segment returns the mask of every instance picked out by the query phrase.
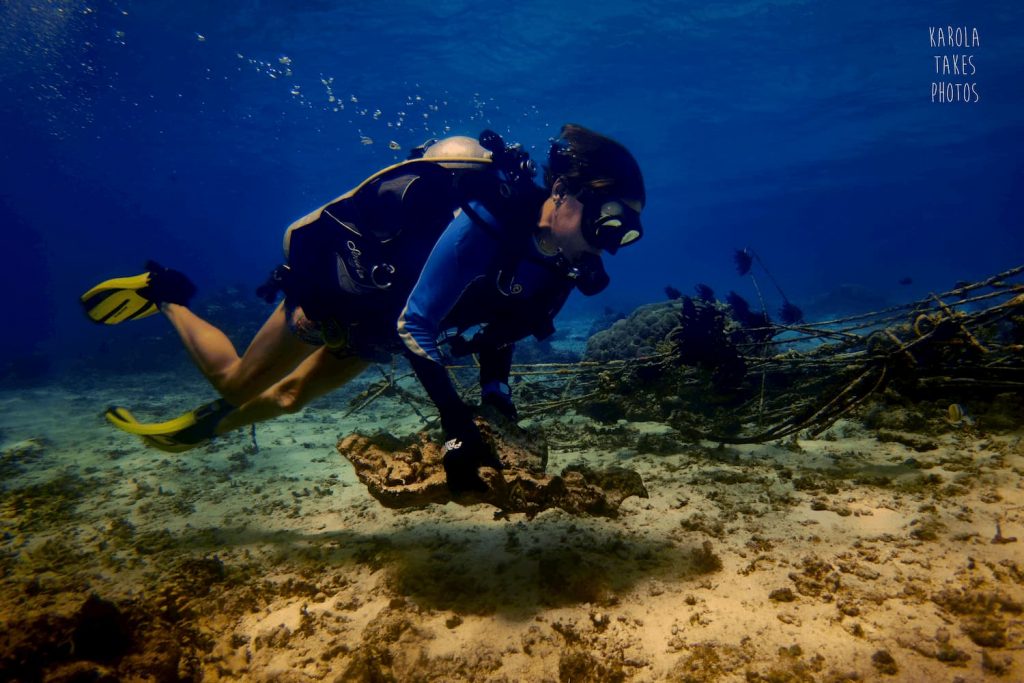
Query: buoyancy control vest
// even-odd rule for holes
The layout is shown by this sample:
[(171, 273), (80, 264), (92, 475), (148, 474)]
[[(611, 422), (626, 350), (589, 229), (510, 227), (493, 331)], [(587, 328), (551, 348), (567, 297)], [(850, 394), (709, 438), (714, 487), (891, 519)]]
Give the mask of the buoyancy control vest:
[[(532, 168), (526, 154), (514, 146), (507, 147), (496, 134), (497, 142), (488, 150), (471, 138), (456, 136), (414, 150), (415, 157), (377, 172), (356, 187), (293, 223), (283, 237), (287, 266), (275, 272), (281, 290), (313, 320), (347, 322), (354, 306), (364, 317), (369, 310), (385, 319), (397, 313), (415, 282), (433, 246), (458, 211), (472, 201), (479, 201), (496, 215), (516, 220), (515, 211), (531, 211), (536, 221), (536, 207), (529, 208), (541, 189), (532, 182)], [(523, 193), (533, 193), (525, 203)]]
[(292, 224), (285, 234), (284, 246), (289, 272), (285, 292), (313, 321), (338, 318), (338, 305), (351, 305), (352, 297), (389, 298), (392, 293), (407, 292), (417, 276), (420, 263), (453, 216), (456, 203), (456, 176), (451, 170), (433, 161), (415, 160), (385, 169), (362, 183), (358, 187)]

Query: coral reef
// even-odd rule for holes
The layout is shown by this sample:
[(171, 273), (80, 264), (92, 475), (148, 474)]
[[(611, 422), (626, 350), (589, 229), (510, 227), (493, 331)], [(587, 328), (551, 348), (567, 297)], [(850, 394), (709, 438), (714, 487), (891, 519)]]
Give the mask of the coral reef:
[(607, 329), (594, 335), (588, 340), (585, 360), (592, 361), (625, 360), (654, 354), (658, 349), (659, 344), (666, 341), (670, 332), (678, 325), (678, 317), (682, 306), (679, 299), (640, 306), (624, 319), (618, 320)]
[(507, 513), (523, 512), (531, 517), (546, 509), (559, 508), (572, 514), (615, 517), (622, 501), (631, 496), (648, 497), (639, 474), (630, 470), (616, 467), (595, 471), (581, 465), (567, 467), (557, 476), (546, 475), (547, 445), (541, 435), (524, 430), (492, 413), (489, 420), (477, 416), (476, 421), (486, 442), (499, 454), (504, 469), (481, 468), (480, 474), (487, 487), (485, 492), (464, 494), (453, 498), (447, 486), (443, 468), (441, 447), (425, 431), (404, 440), (385, 433), (369, 436), (353, 433), (338, 442), (338, 452), (351, 462), (360, 480), (378, 501), (389, 508), (408, 508), (453, 501), (462, 504), (488, 503)]
[[(732, 443), (768, 441), (801, 433), (816, 435), (887, 387), (915, 402), (944, 400), (954, 422), (974, 423), (974, 417), (964, 412), (963, 400), (978, 406), (1023, 386), (1020, 347), (1024, 285), (1009, 282), (1024, 271), (1023, 266), (921, 301), (845, 319), (814, 323), (801, 323), (802, 312), (787, 302), (782, 312), (783, 324), (772, 323), (764, 312), (753, 312), (745, 300), (730, 292), (728, 304), (713, 300), (713, 292), (706, 285), (697, 285), (698, 297), (644, 306), (589, 342), (586, 360), (616, 364), (616, 372), (596, 372), (593, 382), (576, 384), (581, 412), (601, 420), (665, 420), (687, 436)], [(677, 325), (667, 331), (672, 311), (677, 312)], [(742, 265), (748, 265), (745, 252), (740, 252)], [(569, 403), (564, 392), (558, 405)], [(927, 451), (927, 440), (918, 445)]]

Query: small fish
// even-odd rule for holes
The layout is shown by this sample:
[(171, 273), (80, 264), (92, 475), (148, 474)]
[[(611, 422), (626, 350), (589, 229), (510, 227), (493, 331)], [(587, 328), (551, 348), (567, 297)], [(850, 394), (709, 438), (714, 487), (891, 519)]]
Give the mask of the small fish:
[(372, 145), (373, 143), (373, 139), (367, 136), (361, 136), (360, 141), (362, 145)]
[(961, 404), (955, 403), (949, 405), (948, 410), (948, 421), (953, 425), (958, 425), (962, 424), (969, 425), (974, 425), (974, 420), (967, 413), (965, 409)]
[(399, 143), (393, 140), (389, 142), (389, 149), (392, 150), (397, 151), (401, 149), (401, 147)]

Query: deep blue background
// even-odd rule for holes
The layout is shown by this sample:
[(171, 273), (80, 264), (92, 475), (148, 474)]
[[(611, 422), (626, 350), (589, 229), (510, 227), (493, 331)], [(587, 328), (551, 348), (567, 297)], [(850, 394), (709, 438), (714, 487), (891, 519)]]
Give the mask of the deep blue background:
[[(519, 2), (496, 14), (490, 1), (380, 2), (55, 2), (8, 0), (0, 4), (0, 206), (5, 332), (0, 348), (8, 359), (34, 350), (64, 358), (112, 333), (87, 324), (77, 305), (77, 295), (100, 278), (135, 273), (149, 256), (187, 271), (205, 292), (238, 282), (248, 291), (281, 259), (280, 235), (291, 221), (332, 198), (428, 137), (492, 127), (540, 152), (563, 121), (577, 121), (618, 138), (635, 152), (648, 185), (647, 238), (609, 261), (614, 287), (596, 300), (574, 300), (568, 314), (608, 305), (623, 308), (662, 298), (667, 283), (689, 292), (697, 281), (752, 296), (750, 282), (735, 275), (731, 250), (749, 245), (759, 252), (791, 299), (804, 306), (841, 285), (854, 282), (879, 297), (901, 302), (1024, 262), (1022, 153), (1024, 97), (1024, 11), (1020, 2), (726, 2), (682, 3)], [(975, 76), (944, 78), (977, 83), (980, 103), (931, 103), (935, 54), (973, 54)], [(982, 45), (962, 49), (929, 47), (929, 25), (978, 27)]]

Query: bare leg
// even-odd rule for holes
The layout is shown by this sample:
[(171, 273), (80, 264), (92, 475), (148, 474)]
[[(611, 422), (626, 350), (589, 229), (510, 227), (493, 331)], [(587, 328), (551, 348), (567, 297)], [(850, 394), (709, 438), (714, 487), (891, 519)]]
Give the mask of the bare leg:
[(233, 404), (241, 405), (272, 385), (292, 370), (316, 349), (294, 336), (288, 328), (283, 302), (274, 311), (254, 338), (243, 356), (239, 356), (233, 344), (223, 332), (185, 307), (174, 304), (166, 304), (161, 308), (178, 333), (186, 349), (199, 369), (221, 396)]
[(215, 430), (218, 435), (249, 424), (274, 418), (286, 413), (298, 412), (311, 401), (343, 385), (362, 372), (371, 363), (355, 356), (339, 357), (332, 355), (326, 348), (320, 347), (307, 358), (289, 375), (223, 418)]

